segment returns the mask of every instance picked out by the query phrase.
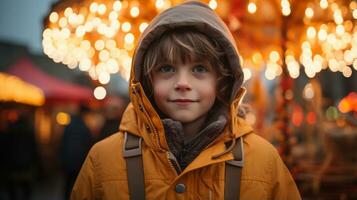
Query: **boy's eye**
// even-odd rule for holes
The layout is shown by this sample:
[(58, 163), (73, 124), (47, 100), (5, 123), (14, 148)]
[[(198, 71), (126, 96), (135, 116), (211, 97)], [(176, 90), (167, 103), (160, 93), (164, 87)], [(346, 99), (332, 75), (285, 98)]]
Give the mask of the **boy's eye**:
[(175, 68), (169, 65), (164, 65), (160, 67), (159, 67), (158, 71), (162, 73), (166, 73), (175, 72)]
[(207, 67), (206, 67), (202, 65), (199, 65), (195, 66), (192, 70), (193, 73), (203, 73), (208, 72), (208, 71)]

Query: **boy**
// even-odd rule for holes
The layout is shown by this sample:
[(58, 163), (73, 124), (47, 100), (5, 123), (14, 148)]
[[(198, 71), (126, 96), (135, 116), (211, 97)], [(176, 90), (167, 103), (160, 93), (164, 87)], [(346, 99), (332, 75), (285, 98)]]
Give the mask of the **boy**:
[(238, 115), (238, 105), (245, 91), (241, 87), (243, 76), (237, 49), (228, 29), (215, 13), (205, 4), (197, 2), (188, 2), (166, 10), (153, 20), (141, 37), (134, 55), (129, 89), (131, 102), (124, 113), (119, 132), (95, 145), (90, 151), (78, 177), (72, 192), (72, 199), (287, 199), (291, 200), (300, 198), (297, 188), (290, 174), (272, 145), (253, 133), (252, 129)]

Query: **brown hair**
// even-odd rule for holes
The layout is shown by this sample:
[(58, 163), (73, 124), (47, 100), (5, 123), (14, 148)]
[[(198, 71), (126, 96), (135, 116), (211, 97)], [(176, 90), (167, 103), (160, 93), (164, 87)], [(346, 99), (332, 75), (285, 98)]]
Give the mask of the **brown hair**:
[(178, 63), (182, 62), (184, 64), (188, 62), (204, 61), (208, 61), (216, 72), (218, 77), (217, 82), (217, 100), (225, 106), (229, 106), (229, 101), (232, 89), (232, 85), (234, 78), (230, 68), (226, 67), (227, 63), (226, 58), (221, 46), (215, 40), (211, 40), (204, 34), (194, 30), (186, 28), (179, 29), (176, 29), (166, 32), (149, 46), (144, 57), (144, 71), (141, 78), (143, 87), (148, 97), (152, 97), (152, 71), (159, 65), (165, 63)]

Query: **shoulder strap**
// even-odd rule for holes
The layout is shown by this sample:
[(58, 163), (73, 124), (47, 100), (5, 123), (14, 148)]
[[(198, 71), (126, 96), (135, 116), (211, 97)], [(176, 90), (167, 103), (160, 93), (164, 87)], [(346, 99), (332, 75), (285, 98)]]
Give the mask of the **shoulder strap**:
[[(244, 162), (243, 140), (242, 137), (240, 137), (236, 139), (236, 143), (232, 150), (232, 151), (234, 158), (233, 160), (226, 161), (225, 170), (225, 184), (224, 199), (227, 200), (239, 200), (240, 198), (240, 189), (241, 173)], [(226, 143), (226, 147), (231, 145)]]
[(123, 152), (123, 157), (125, 158), (126, 162), (127, 173), (128, 185), (130, 200), (141, 200), (145, 199), (145, 191), (144, 176), (144, 172), (143, 168), (141, 146), (142, 138), (139, 137), (125, 131), (124, 139)]

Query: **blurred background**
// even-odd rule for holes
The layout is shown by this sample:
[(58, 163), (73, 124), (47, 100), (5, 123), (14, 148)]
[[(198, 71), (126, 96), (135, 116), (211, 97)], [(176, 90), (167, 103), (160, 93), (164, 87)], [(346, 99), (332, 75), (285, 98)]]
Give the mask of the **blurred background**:
[[(179, 0), (39, 0), (3, 0), (0, 4), (0, 155), (0, 199), (66, 199), (89, 148), (96, 142), (116, 132), (123, 112), (129, 101), (127, 90), (132, 54), (139, 36), (154, 16), (166, 9), (183, 1)], [(235, 38), (243, 60), (244, 86), (249, 90), (244, 100), (247, 106), (246, 120), (256, 129), (257, 133), (274, 144), (291, 172), (304, 199), (357, 199), (357, 1), (351, 0), (204, 0), (208, 5), (218, 13), (227, 24)]]

